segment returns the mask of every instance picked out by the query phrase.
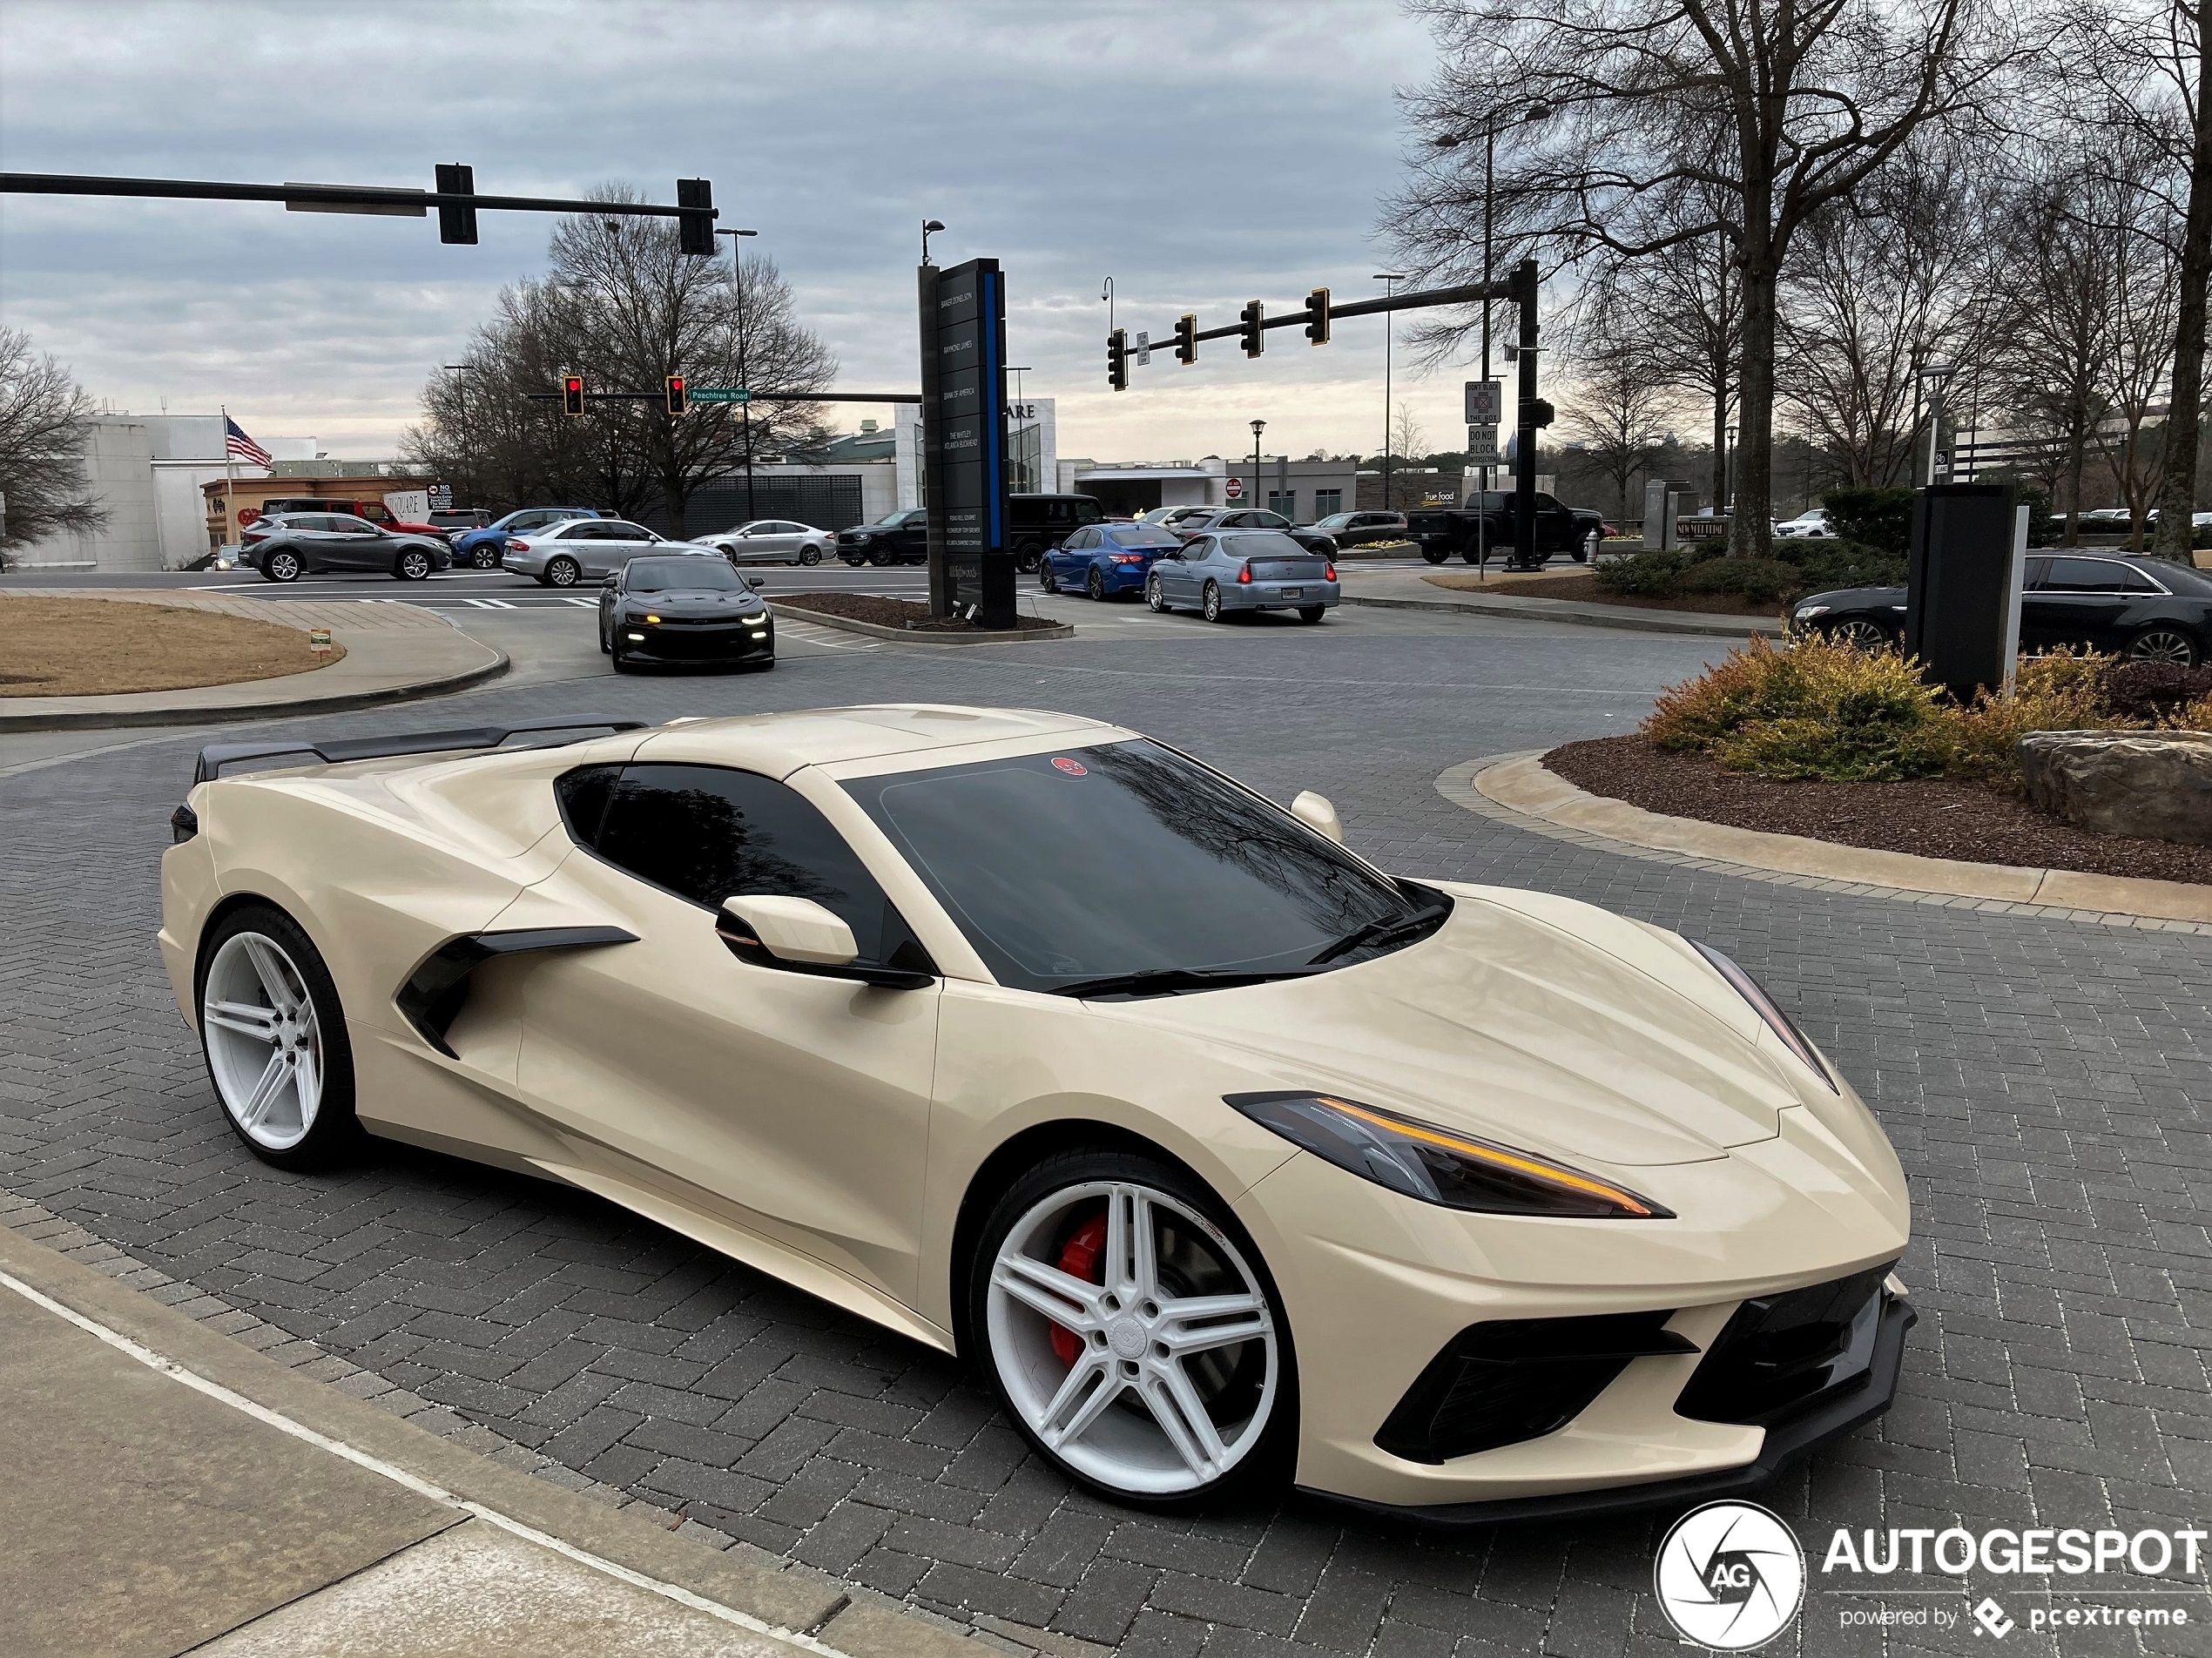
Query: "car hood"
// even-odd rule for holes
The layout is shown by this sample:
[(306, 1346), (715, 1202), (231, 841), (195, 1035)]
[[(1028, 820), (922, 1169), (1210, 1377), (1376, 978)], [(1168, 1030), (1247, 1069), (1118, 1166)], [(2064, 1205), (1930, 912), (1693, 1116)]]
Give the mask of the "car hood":
[(624, 602), (634, 608), (658, 612), (698, 615), (765, 611), (766, 606), (754, 593), (716, 589), (671, 590), (655, 593), (626, 595)]
[(1447, 924), (1429, 939), (1364, 963), (1307, 978), (1202, 994), (1092, 1006), (1200, 1039), (1211, 1049), (1242, 1048), (1260, 1087), (1317, 1088), (1524, 1149), (1626, 1169), (1700, 1162), (1779, 1134), (1783, 1109), (1808, 1102), (1761, 1046), (1758, 1016), (1680, 939), (1573, 901), (1498, 889), (1447, 886), (1459, 899)]

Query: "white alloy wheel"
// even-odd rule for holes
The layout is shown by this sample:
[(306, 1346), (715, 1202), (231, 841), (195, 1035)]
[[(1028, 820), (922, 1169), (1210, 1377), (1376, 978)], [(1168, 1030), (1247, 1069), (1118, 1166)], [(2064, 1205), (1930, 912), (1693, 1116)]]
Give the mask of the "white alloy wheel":
[(266, 573), (270, 580), (281, 583), (297, 580), (302, 571), (300, 563), (296, 555), (289, 552), (278, 552), (270, 556), (266, 563)]
[(248, 931), (233, 934), (219, 947), (206, 974), (201, 1014), (210, 1069), (224, 1106), (239, 1129), (257, 1145), (280, 1152), (298, 1145), (314, 1127), (322, 1100), (325, 1074), (323, 1039), (313, 1000), (300, 970), (282, 945), (264, 933)]
[[(1281, 1387), (1281, 1345), (1265, 1290), (1236, 1246), (1214, 1224), (1172, 1195), (1131, 1181), (1093, 1181), (1062, 1188), (1036, 1203), (1010, 1228), (994, 1260), (986, 1300), (989, 1352), (1006, 1397), (1039, 1441), (1076, 1472), (1108, 1489), (1137, 1497), (1173, 1498), (1216, 1485), (1264, 1439)], [(1104, 1235), (1094, 1283), (1061, 1268), (1071, 1237), (1103, 1211)]]
[(564, 556), (556, 556), (547, 563), (543, 579), (545, 584), (558, 588), (574, 587), (580, 576), (580, 568), (576, 560)]

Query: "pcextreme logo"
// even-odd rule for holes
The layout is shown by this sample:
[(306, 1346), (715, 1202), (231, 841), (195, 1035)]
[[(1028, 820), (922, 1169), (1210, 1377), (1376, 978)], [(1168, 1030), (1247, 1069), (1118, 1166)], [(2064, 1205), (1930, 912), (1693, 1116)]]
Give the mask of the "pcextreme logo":
[(1654, 1570), (1655, 1592), (1669, 1620), (1685, 1641), (1718, 1651), (1746, 1651), (1765, 1645), (1788, 1627), (1801, 1607), (1805, 1587), (1805, 1560), (1796, 1536), (1777, 1515), (1757, 1505), (1723, 1500), (1695, 1509), (1674, 1524), (1661, 1544)]

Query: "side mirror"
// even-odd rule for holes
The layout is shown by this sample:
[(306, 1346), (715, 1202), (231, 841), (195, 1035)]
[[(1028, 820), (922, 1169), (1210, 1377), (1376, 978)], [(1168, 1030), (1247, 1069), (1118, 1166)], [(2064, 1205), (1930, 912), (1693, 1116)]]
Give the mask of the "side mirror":
[(603, 578), (602, 586), (608, 589), (614, 589), (617, 585), (619, 578), (615, 575), (610, 575)]
[(1343, 845), (1344, 839), (1340, 819), (1330, 799), (1316, 792), (1306, 791), (1296, 797), (1290, 809), (1292, 815), (1314, 830), (1337, 844)]
[(738, 894), (724, 901), (716, 931), (740, 957), (766, 956), (773, 962), (820, 967), (849, 967), (858, 957), (857, 943), (848, 924), (815, 900), (791, 896)]
[(757, 590), (763, 589), (765, 583), (765, 577), (759, 575), (747, 575), (745, 579), (746, 585), (751, 589)]

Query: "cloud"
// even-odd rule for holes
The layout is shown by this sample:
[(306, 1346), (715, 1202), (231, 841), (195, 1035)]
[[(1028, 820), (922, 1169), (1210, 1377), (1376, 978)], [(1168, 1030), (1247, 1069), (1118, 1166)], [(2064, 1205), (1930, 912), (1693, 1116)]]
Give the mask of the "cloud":
[[(1254, 415), (1289, 452), (1373, 448), (1383, 427), (1380, 321), (1346, 322), (1324, 352), (1278, 330), (1256, 363), (1217, 342), (1191, 370), (1159, 354), (1122, 396), (1104, 388), (1103, 278), (1116, 277), (1117, 321), (1162, 338), (1186, 309), (1215, 327), (1252, 296), (1281, 311), (1322, 283), (1346, 300), (1374, 293), (1376, 200), (1399, 177), (1398, 86), (1425, 72), (1431, 44), (1419, 26), (1372, 0), (1241, 4), (547, 3), (12, 2), (0, 11), (0, 134), (12, 169), (253, 180), (428, 184), (436, 160), (471, 162), (480, 191), (569, 196), (614, 179), (670, 200), (677, 176), (711, 178), (725, 223), (757, 227), (855, 389), (915, 385), (913, 270), (922, 216), (945, 219), (940, 259), (995, 254), (1008, 271), (1010, 349), (1031, 394), (1060, 398), (1062, 452), (1130, 458), (1238, 451)], [(502, 285), (542, 269), (548, 222), (524, 214), (483, 214), (481, 246), (443, 247), (429, 221), (286, 213), (273, 206), (7, 197), (0, 307), (119, 408), (206, 408), (225, 401), (252, 429), (318, 435), (338, 454), (388, 455), (426, 378), (460, 350)], [(1456, 429), (1457, 370), (1416, 381), (1400, 367), (1397, 388), (1439, 441)]]

